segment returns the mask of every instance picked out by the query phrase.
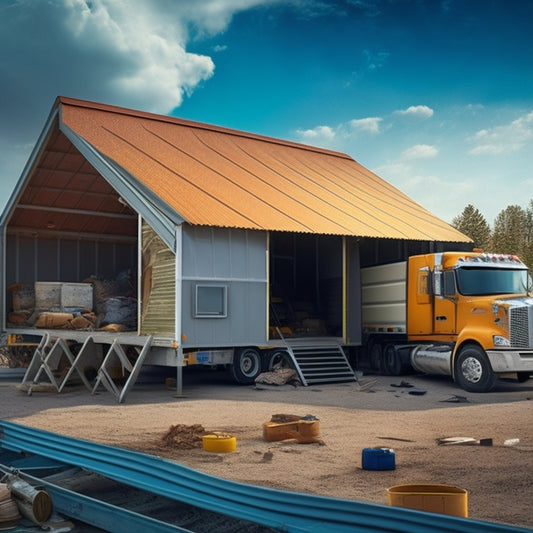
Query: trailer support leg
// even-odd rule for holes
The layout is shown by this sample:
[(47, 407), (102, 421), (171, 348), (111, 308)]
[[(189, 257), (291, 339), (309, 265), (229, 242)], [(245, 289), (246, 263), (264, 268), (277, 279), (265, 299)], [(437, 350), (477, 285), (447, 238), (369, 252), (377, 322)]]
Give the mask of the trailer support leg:
[(183, 369), (184, 363), (183, 350), (180, 345), (177, 350), (177, 360), (176, 391), (176, 397), (183, 397)]

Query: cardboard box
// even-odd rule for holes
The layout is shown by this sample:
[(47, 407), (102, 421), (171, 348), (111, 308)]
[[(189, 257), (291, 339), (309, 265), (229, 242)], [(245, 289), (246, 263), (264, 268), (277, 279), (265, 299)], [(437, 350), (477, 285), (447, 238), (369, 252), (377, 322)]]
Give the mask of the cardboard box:
[(87, 283), (63, 283), (61, 286), (61, 306), (63, 309), (76, 308), (80, 308), (92, 310), (93, 308), (93, 288), (91, 284)]
[(59, 310), (61, 307), (61, 282), (35, 282), (35, 307), (38, 309)]
[(40, 282), (35, 282), (35, 308), (40, 309), (59, 311), (65, 311), (75, 309), (84, 309), (93, 310), (93, 288), (91, 284), (87, 283)]

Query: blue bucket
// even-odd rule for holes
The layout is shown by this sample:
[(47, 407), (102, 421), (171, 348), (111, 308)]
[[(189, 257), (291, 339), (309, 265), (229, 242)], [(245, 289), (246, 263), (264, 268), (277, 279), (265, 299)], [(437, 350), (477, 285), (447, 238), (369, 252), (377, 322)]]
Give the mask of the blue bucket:
[(395, 470), (395, 455), (393, 450), (389, 448), (365, 448), (362, 452), (362, 468), (366, 470)]

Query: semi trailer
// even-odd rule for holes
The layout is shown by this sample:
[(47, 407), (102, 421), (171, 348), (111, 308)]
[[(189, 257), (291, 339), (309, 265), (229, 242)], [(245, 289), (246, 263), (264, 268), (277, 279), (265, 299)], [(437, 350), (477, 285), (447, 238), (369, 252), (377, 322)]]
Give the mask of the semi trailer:
[(363, 343), (372, 369), (380, 373), (399, 375), (411, 369), (422, 373), (450, 375), (463, 390), (473, 392), (485, 392), (492, 389), (498, 378), (512, 378), (525, 382), (533, 373), (533, 299), (531, 295), (531, 277), (527, 267), (516, 255), (491, 254), (475, 250), (471, 252), (455, 252), (433, 253), (411, 256), (405, 261), (361, 269)]

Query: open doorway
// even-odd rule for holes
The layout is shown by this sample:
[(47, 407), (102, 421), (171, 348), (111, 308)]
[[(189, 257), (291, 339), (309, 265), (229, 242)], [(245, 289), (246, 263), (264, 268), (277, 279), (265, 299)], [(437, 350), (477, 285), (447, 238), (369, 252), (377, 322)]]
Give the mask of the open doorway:
[(343, 244), (342, 237), (307, 234), (272, 232), (270, 236), (270, 302), (269, 335), (271, 339), (283, 337), (343, 337), (343, 295), (343, 266)]

